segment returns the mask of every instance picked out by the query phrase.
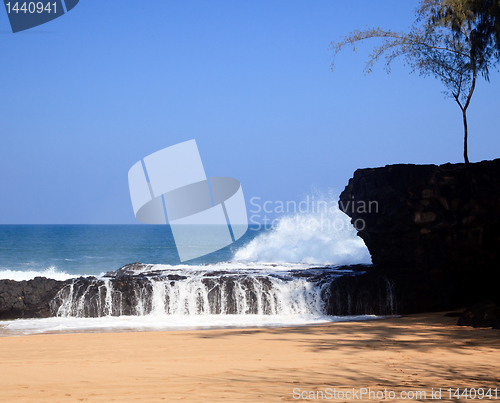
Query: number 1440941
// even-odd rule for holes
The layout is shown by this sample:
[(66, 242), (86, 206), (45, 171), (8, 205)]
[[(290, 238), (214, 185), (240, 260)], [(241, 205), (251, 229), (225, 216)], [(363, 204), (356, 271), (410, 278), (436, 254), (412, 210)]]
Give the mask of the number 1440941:
[(45, 12), (50, 13), (57, 13), (57, 2), (52, 3), (48, 2), (44, 4), (43, 2), (26, 2), (22, 3), (18, 2), (12, 4), (12, 6), (10, 2), (5, 4), (7, 9), (7, 13), (32, 13), (30, 14), (37, 13), (41, 13)]

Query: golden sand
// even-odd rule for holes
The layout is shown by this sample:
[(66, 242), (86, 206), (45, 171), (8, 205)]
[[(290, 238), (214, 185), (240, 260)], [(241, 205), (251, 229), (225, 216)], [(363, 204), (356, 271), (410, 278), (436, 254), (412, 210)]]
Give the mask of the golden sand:
[(497, 388), (500, 401), (500, 330), (455, 327), (457, 318), (446, 318), (442, 312), (363, 322), (348, 322), (306, 327), (261, 329), (233, 329), (163, 332), (99, 333), (37, 335), (0, 338), (0, 402), (7, 402), (166, 402), (179, 400), (193, 402), (255, 402), (300, 401), (299, 397), (321, 397), (321, 391), (325, 401), (387, 401), (391, 399), (338, 399), (329, 398), (334, 389), (346, 393), (369, 389), (373, 392), (392, 391), (397, 397), (391, 401), (401, 401), (401, 392), (426, 391), (426, 401), (435, 401), (430, 394), (442, 387), (441, 401), (450, 401), (447, 388)]

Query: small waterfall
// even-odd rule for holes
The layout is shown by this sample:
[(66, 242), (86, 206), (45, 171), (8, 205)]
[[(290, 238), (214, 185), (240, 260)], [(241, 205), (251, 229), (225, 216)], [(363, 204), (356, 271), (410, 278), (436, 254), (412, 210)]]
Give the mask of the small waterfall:
[(75, 280), (61, 289), (50, 303), (51, 312), (53, 316), (68, 317), (88, 317), (111, 316), (118, 316), (123, 314), (121, 293), (114, 292), (110, 279), (99, 280), (92, 277), (88, 278), (80, 278)]
[(285, 315), (324, 314), (326, 305), (330, 281), (317, 282), (307, 278), (288, 276), (289, 277), (255, 274), (245, 274), (225, 272), (221, 274), (196, 273), (184, 276), (175, 276), (169, 275), (149, 277), (136, 276), (107, 279), (100, 279), (92, 277), (75, 279), (60, 290), (50, 303), (52, 316), (65, 317), (97, 317), (131, 315), (141, 316), (150, 315), (200, 315), (209, 314), (228, 315), (232, 314), (245, 315)]
[(355, 272), (330, 268), (313, 268), (298, 270), (284, 270), (264, 273), (260, 270), (249, 271), (233, 270), (205, 271), (197, 270), (150, 270), (143, 272), (129, 272), (125, 274), (114, 274), (107, 278), (83, 277), (71, 280), (60, 290), (50, 303), (51, 316), (63, 317), (158, 316), (173, 315), (182, 316), (205, 315), (281, 315), (285, 316), (320, 315), (348, 316), (353, 315), (392, 315), (397, 313), (397, 307), (394, 286), (390, 280), (378, 277), (364, 279), (359, 269)]

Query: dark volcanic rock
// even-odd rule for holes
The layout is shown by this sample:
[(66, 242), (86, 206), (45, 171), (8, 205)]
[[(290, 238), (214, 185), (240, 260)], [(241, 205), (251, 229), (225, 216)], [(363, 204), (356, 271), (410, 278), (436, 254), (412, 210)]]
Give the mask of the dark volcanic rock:
[(452, 270), (482, 267), (500, 269), (500, 159), (471, 164), (468, 171), (463, 164), (427, 165), (390, 165), (382, 168), (358, 169), (340, 196), (339, 208), (352, 218), (352, 222), (359, 230), (358, 234), (365, 242), (372, 256), (373, 264), (384, 266), (395, 266), (404, 268)]
[(170, 274), (166, 276), (169, 279), (167, 280), (175, 281), (184, 280), (188, 278), (185, 276), (173, 274)]
[(393, 282), (383, 275), (375, 274), (373, 270), (369, 270), (368, 272), (357, 275), (347, 275), (337, 279), (331, 283), (326, 314), (339, 316), (352, 315), (392, 315), (397, 313), (397, 304), (394, 298), (394, 286)]
[(35, 279), (27, 281), (0, 280), (0, 319), (33, 318), (51, 317), (49, 303), (57, 293), (61, 289), (72, 280), (64, 281), (59, 281), (42, 277), (36, 277)]
[(140, 275), (143, 276), (145, 271), (152, 267), (152, 265), (148, 265), (137, 262), (128, 264), (114, 271), (107, 272), (103, 277), (114, 278), (127, 277)]
[(388, 268), (373, 266), (366, 268), (366, 272), (354, 275), (346, 275), (337, 279), (331, 284), (331, 288), (327, 311), (328, 314), (337, 315), (356, 315), (369, 314), (382, 315), (405, 314), (456, 309), (462, 296), (453, 286), (452, 282), (447, 274), (439, 273), (411, 272), (398, 268)]
[(424, 165), (390, 165), (382, 168), (358, 169), (340, 196), (339, 208), (351, 217), (351, 221), (368, 248), (379, 273), (392, 276), (396, 292), (406, 303), (400, 304), (400, 313), (420, 312), (424, 310), (446, 310), (468, 305), (488, 298), (500, 304), (498, 289), (500, 281), (500, 159), (471, 164), (466, 170), (464, 164)]
[(471, 326), (475, 328), (492, 327), (500, 321), (500, 308), (494, 302), (490, 300), (486, 300), (475, 304), (470, 307), (466, 309), (460, 317), (457, 324), (459, 326)]
[[(241, 305), (238, 295), (244, 290), (249, 314), (258, 314), (260, 308), (264, 314), (271, 314), (277, 302), (273, 292), (269, 292), (273, 286), (273, 277), (281, 280), (282, 284), (302, 278), (318, 287), (328, 315), (364, 315), (368, 314), (383, 315), (402, 314), (456, 308), (461, 295), (451, 284), (449, 273), (410, 272), (396, 268), (385, 268), (374, 266), (358, 265), (332, 268), (314, 268), (273, 273), (269, 276), (234, 272), (209, 272), (212, 276), (202, 276), (200, 287), (208, 291), (207, 297), (211, 314), (223, 313), (232, 314), (238, 313)], [(97, 317), (109, 315), (140, 315), (152, 313), (154, 288), (163, 282), (163, 287), (173, 287), (177, 281), (189, 281), (189, 277), (165, 273), (159, 277), (135, 272), (131, 275), (122, 274), (108, 279), (100, 279), (93, 277), (82, 277), (62, 282), (43, 278), (21, 282), (6, 280), (0, 281), (0, 318), (19, 318), (61, 316)], [(176, 298), (175, 293), (166, 292), (164, 301), (167, 306), (171, 298)], [(205, 303), (200, 293), (198, 302), (200, 310)]]

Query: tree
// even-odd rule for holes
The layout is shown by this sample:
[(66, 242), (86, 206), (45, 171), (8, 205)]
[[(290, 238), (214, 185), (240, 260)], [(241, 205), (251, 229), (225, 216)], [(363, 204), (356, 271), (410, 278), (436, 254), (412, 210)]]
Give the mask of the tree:
[(344, 37), (340, 42), (332, 44), (335, 55), (347, 46), (351, 46), (355, 51), (357, 43), (370, 38), (383, 38), (382, 45), (375, 47), (366, 64), (365, 72), (370, 73), (375, 63), (384, 56), (386, 60), (385, 67), (389, 73), (391, 64), (397, 58), (402, 57), (412, 70), (424, 76), (432, 75), (440, 79), (446, 88), (445, 94), (455, 100), (461, 110), (464, 130), (464, 160), (467, 167), (469, 163), (467, 145), (468, 139), (467, 112), (479, 74), (489, 81), (489, 70), (499, 59), (500, 42), (495, 42), (495, 26), (488, 26), (500, 20), (489, 17), (489, 12), (496, 12), (494, 8), (479, 7), (479, 3), (494, 2), (498, 5), (499, 0), (421, 0), (416, 11), (416, 21), (410, 28), (409, 33), (386, 31), (379, 28), (362, 31), (357, 30)]
[[(468, 0), (466, 6), (471, 12), (476, 23), (473, 31), (471, 37), (474, 49), (478, 49), (480, 54), (488, 51), (489, 46), (494, 49), (496, 58), (500, 59), (500, 0)], [(449, 9), (436, 9), (433, 19), (445, 18), (449, 18), (452, 23), (452, 28), (455, 33), (460, 36), (460, 27), (463, 22), (460, 20), (459, 16), (451, 14)]]

